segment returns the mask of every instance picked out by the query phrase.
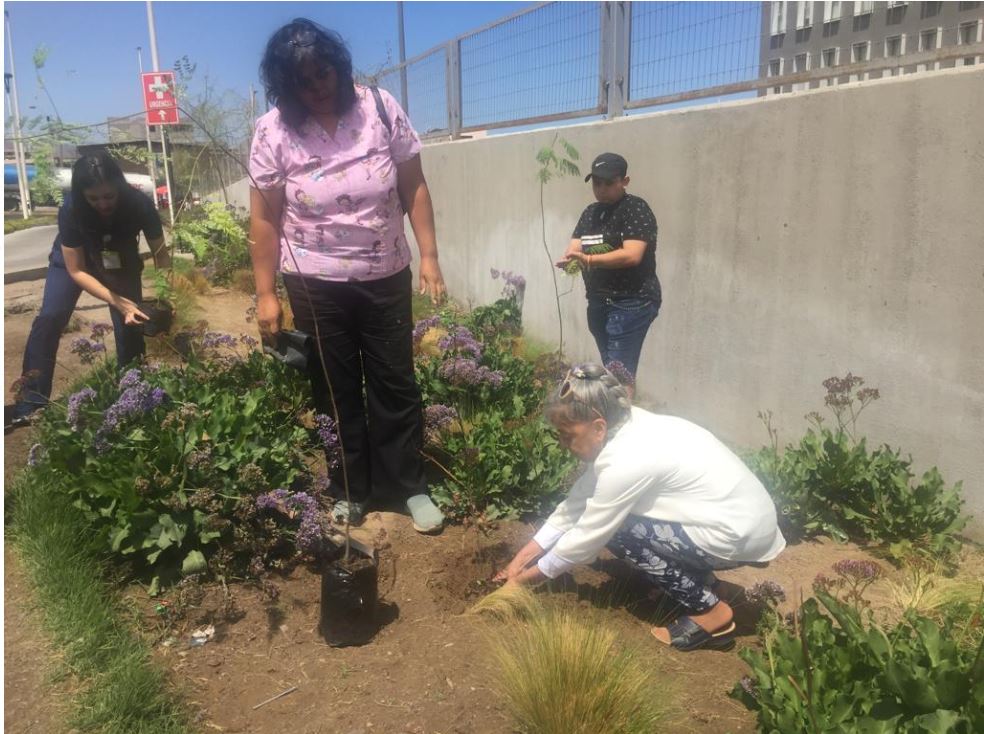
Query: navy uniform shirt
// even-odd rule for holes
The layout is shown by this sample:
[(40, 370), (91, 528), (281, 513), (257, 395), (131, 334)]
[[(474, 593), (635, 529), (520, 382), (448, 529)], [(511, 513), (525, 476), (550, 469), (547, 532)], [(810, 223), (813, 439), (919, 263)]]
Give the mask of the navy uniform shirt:
[(72, 208), (71, 196), (66, 196), (58, 214), (58, 235), (55, 241), (55, 247), (63, 246), (67, 248), (83, 250), (86, 271), (105, 284), (119, 276), (130, 277), (143, 271), (143, 263), (139, 253), (139, 237), (141, 230), (148, 241), (163, 237), (162, 224), (158, 213), (149, 197), (134, 189), (128, 187), (121, 193), (116, 210), (108, 221), (104, 221), (95, 214), (89, 222), (80, 222)]

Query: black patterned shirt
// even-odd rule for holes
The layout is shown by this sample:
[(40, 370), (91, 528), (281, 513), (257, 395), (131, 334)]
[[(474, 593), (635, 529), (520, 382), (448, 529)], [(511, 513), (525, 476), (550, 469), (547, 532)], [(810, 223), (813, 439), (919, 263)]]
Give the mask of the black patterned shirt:
[(639, 240), (647, 243), (641, 262), (631, 267), (612, 269), (595, 268), (582, 270), (588, 299), (618, 298), (632, 296), (653, 298), (658, 304), (661, 300), (660, 286), (655, 270), (655, 253), (657, 238), (657, 221), (650, 207), (642, 198), (627, 193), (615, 204), (592, 203), (584, 210), (571, 237), (582, 240), (582, 249), (591, 244), (593, 248), (616, 250), (622, 248), (624, 240)]

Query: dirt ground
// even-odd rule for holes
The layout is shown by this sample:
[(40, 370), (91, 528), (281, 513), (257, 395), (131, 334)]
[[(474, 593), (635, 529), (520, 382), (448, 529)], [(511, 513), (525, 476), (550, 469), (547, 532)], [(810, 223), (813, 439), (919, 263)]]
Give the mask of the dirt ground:
[[(173, 673), (173, 682), (193, 704), (202, 731), (277, 734), (287, 728), (300, 734), (496, 734), (514, 731), (505, 703), (496, 693), (487, 636), (509, 634), (508, 627), (490, 626), (462, 613), (489, 588), (485, 582), (533, 534), (534, 526), (505, 522), (487, 534), (474, 528), (450, 527), (437, 537), (415, 534), (406, 515), (374, 511), (359, 532), (380, 545), (381, 629), (369, 645), (331, 649), (318, 635), (320, 576), (304, 566), (275, 581), (280, 597), (274, 602), (254, 584), (210, 585), (199, 598), (185, 599), (183, 617), (164, 625), (155, 601), (131, 592), (128, 597), (142, 614), (145, 632), (161, 660)], [(652, 664), (656, 695), (664, 695), (671, 710), (664, 731), (710, 734), (755, 731), (754, 717), (725, 695), (746, 670), (735, 651), (679, 653), (660, 646), (648, 631), (664, 614), (619, 562), (603, 558), (542, 592), (616, 628), (627, 644), (641, 650)], [(48, 680), (57, 660), (39, 629), (30, 591), (14, 555), (5, 548), (5, 730), (12, 732), (64, 732), (58, 712), (68, 688)], [(720, 573), (726, 598), (735, 602), (741, 647), (755, 644), (754, 619), (741, 603), (741, 588), (766, 579), (782, 584), (791, 604), (809, 591), (811, 579), (840, 559), (864, 556), (853, 546), (824, 542), (793, 545), (767, 569), (746, 568)], [(19, 374), (22, 350), (40, 294), (41, 282), (7, 287), (4, 344), (5, 387)], [(218, 291), (201, 300), (212, 329), (236, 334), (256, 331), (244, 318), (251, 299), (241, 293)], [(5, 437), (5, 476), (8, 480), (23, 464), (32, 439), (30, 428)], [(81, 369), (64, 339), (56, 381), (56, 396)], [(90, 321), (107, 321), (106, 307), (82, 300), (79, 315)], [(215, 635), (203, 646), (191, 646), (191, 632), (213, 623)], [(264, 701), (293, 687), (294, 691), (264, 705)]]

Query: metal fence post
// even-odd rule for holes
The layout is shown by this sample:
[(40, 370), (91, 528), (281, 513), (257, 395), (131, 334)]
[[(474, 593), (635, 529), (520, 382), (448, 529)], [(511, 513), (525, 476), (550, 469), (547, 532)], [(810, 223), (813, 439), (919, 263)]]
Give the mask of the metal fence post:
[(628, 96), (629, 64), (631, 37), (631, 2), (606, 2), (601, 4), (602, 8), (601, 58), (603, 99), (603, 106), (609, 119), (622, 116)]
[(461, 88), (461, 73), (460, 40), (454, 39), (447, 44), (446, 59), (446, 72), (448, 115), (448, 127), (452, 140), (460, 137), (463, 116)]

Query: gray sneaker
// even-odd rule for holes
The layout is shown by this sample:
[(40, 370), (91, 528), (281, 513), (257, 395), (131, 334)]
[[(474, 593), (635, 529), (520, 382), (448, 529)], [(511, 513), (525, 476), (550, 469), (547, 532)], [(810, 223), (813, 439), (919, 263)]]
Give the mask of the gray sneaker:
[(418, 532), (426, 534), (439, 532), (443, 528), (444, 516), (428, 495), (422, 494), (410, 497), (405, 504), (412, 517), (414, 529)]
[(366, 503), (354, 502), (348, 502), (344, 500), (337, 500), (331, 509), (330, 514), (333, 521), (339, 524), (344, 524), (347, 520), (350, 525), (356, 526), (361, 524), (365, 515)]

